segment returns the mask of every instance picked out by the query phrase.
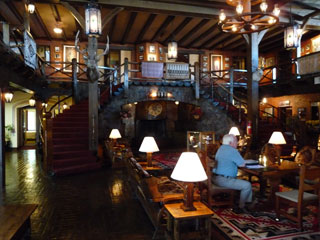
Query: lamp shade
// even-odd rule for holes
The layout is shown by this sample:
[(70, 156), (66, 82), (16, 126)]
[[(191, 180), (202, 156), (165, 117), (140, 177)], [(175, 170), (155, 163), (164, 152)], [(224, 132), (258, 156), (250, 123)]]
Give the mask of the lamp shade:
[(148, 152), (146, 153), (158, 152), (159, 150), (159, 149), (156, 142), (154, 138), (150, 136), (145, 136), (143, 140), (141, 145), (139, 149), (140, 152)]
[(121, 137), (121, 135), (118, 129), (112, 129), (111, 134), (110, 132), (109, 138), (114, 139), (122, 138)]
[(4, 93), (4, 97), (6, 102), (9, 103), (12, 101), (13, 97), (13, 93), (10, 91)]
[(33, 107), (34, 106), (35, 106), (36, 101), (34, 97), (32, 96), (29, 100), (29, 105)]
[(100, 9), (96, 3), (92, 2), (90, 2), (87, 7), (85, 11), (85, 20), (86, 34), (89, 36), (93, 36), (98, 37), (100, 34), (101, 36), (101, 13)]
[(229, 132), (229, 134), (233, 134), (235, 136), (240, 136), (240, 133), (237, 127), (232, 127)]
[(183, 152), (180, 157), (171, 175), (171, 179), (172, 178), (179, 181), (188, 182), (198, 182), (203, 181), (207, 179), (207, 176), (199, 157), (197, 153), (193, 152)]
[(271, 136), (268, 142), (268, 143), (273, 144), (286, 144), (286, 141), (282, 133), (283, 132), (278, 131), (274, 131)]

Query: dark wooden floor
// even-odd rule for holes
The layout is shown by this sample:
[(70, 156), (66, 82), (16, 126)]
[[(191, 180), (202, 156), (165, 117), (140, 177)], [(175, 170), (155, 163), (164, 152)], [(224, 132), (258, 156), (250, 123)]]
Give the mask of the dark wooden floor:
[(93, 172), (64, 177), (52, 177), (45, 175), (40, 166), (39, 159), (37, 159), (35, 150), (20, 150), (6, 153), (6, 187), (1, 200), (5, 204), (28, 203), (35, 203), (40, 205), (32, 216), (31, 221), (32, 232), (31, 236), (33, 240), (67, 240), (71, 239), (76, 240), (110, 240), (115, 239), (120, 240), (151, 239), (154, 230), (152, 225), (139, 202), (133, 193), (130, 188), (125, 170), (108, 168)]

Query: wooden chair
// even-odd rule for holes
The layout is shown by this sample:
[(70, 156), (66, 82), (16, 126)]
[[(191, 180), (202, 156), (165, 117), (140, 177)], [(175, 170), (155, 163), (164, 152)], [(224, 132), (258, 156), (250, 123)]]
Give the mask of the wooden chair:
[[(303, 227), (303, 223), (302, 218), (304, 209), (307, 205), (314, 204), (318, 207), (318, 211), (317, 215), (319, 226), (320, 228), (320, 222), (319, 224), (320, 216), (320, 180), (320, 167), (302, 165), (300, 169), (299, 184), (299, 188), (291, 191), (283, 192), (276, 192), (276, 211), (278, 219), (282, 214), (289, 219), (294, 221), (298, 223), (298, 226), (302, 231)], [(289, 206), (296, 208), (297, 212), (295, 215), (287, 213), (286, 208)]]
[(200, 185), (201, 198), (205, 201), (210, 208), (217, 206), (227, 206), (232, 207), (234, 204), (234, 195), (236, 190), (218, 186), (212, 183), (212, 170), (215, 166), (214, 156), (219, 146), (218, 144), (214, 144), (211, 146), (210, 144), (205, 151), (199, 151), (198, 153), (205, 170), (208, 177), (206, 183)]

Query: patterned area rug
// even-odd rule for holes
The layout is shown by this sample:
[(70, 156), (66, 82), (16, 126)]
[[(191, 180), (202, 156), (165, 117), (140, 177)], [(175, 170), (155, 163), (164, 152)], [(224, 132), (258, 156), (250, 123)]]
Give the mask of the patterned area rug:
[(177, 162), (181, 154), (182, 153), (154, 153), (152, 156), (153, 160), (157, 161), (159, 165), (165, 169), (170, 168), (168, 169), (173, 169)]
[(216, 227), (224, 233), (230, 240), (257, 240), (266, 239), (271, 240), (275, 239), (292, 240), (320, 240), (320, 232), (316, 228), (315, 218), (311, 215), (304, 217), (304, 225), (305, 231), (301, 232), (296, 228), (296, 224), (288, 220), (284, 219), (277, 221), (275, 219), (276, 217), (274, 212), (260, 212), (249, 214), (236, 214), (230, 209), (216, 209), (212, 221)]

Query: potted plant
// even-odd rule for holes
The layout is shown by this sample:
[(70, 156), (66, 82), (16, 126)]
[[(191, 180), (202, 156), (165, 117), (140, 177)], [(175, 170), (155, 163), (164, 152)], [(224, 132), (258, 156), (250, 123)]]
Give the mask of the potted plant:
[(14, 128), (13, 125), (6, 125), (5, 128), (5, 146), (6, 150), (10, 150), (12, 145), (11, 138), (12, 133), (14, 132)]

